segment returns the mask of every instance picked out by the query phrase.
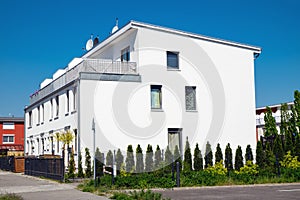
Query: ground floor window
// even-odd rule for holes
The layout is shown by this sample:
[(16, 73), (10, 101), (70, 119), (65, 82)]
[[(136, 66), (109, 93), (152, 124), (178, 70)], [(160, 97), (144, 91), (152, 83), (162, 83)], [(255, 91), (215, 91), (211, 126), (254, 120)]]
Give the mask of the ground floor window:
[(174, 153), (175, 148), (177, 145), (181, 154), (182, 151), (182, 128), (168, 128), (168, 145), (171, 152)]
[(14, 135), (3, 135), (3, 144), (10, 144), (14, 143)]

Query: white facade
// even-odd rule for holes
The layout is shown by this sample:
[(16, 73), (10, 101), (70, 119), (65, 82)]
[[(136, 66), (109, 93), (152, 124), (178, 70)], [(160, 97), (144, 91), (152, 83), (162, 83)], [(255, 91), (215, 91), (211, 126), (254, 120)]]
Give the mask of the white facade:
[(131, 21), (80, 58), (77, 65), (65, 70), (59, 77), (53, 77), (53, 81), (31, 97), (31, 104), (25, 109), (26, 127), (26, 142), (25, 153), (32, 155), (51, 154), (54, 148), (54, 154), (61, 154), (61, 145), (51, 139), (54, 133), (68, 128), (76, 132), (76, 136), (72, 144), (74, 151), (83, 153), (85, 147), (93, 150), (92, 120), (95, 119), (96, 145), (104, 154), (109, 150), (122, 149), (124, 156), (128, 145), (132, 143), (134, 150), (139, 143), (145, 152), (147, 145), (152, 144), (154, 151), (157, 144), (163, 149), (169, 145), (171, 149), (177, 144), (183, 152), (187, 136), (193, 149), (198, 142), (204, 154), (206, 141), (211, 142), (213, 151), (218, 142), (224, 150), (228, 142), (234, 150), (239, 144), (244, 148), (249, 144), (254, 148), (256, 143), (255, 132), (255, 113), (254, 58), (262, 52), (260, 48), (212, 38), (185, 32), (137, 22)]

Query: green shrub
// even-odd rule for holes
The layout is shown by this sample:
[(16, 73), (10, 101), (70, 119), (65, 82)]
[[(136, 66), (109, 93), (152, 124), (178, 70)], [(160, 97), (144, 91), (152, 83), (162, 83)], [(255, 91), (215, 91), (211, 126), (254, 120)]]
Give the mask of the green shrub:
[(239, 169), (241, 170), (233, 172), (237, 175), (236, 178), (244, 183), (254, 183), (255, 179), (259, 172), (258, 170), (258, 166), (257, 164), (253, 164), (251, 160), (248, 160), (244, 166)]
[(143, 189), (142, 191), (136, 191), (130, 192), (126, 194), (127, 193), (114, 193), (114, 194), (111, 198), (111, 199), (122, 200), (168, 200), (164, 198), (163, 199), (162, 194), (158, 193), (155, 193), (149, 190), (146, 191), (146, 193)]
[(22, 200), (24, 199), (20, 196), (15, 194), (10, 194), (12, 193), (8, 194), (0, 194), (0, 200)]

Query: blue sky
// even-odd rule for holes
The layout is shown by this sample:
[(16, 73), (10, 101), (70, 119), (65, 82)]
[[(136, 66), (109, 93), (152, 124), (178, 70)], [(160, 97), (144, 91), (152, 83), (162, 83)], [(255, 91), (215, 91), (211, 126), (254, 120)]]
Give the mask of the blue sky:
[(300, 0), (263, 0), (243, 1), (239, 0), (183, 1), (114, 1), (84, 1), (74, 0), (70, 1), (52, 0), (0, 0), (0, 44), (1, 48), (0, 59), (0, 89), (1, 93), (0, 104), (0, 116), (23, 116), (23, 109), (29, 102), (29, 95), (38, 89), (40, 82), (49, 77), (59, 68), (64, 68), (73, 57), (78, 57), (83, 53), (82, 49), (92, 33), (99, 36), (100, 40), (106, 38), (114, 25), (116, 16), (119, 18), (119, 25), (123, 25), (131, 19), (224, 39), (262, 47), (263, 51), (257, 60), (255, 69), (256, 103), (257, 107), (285, 102), (293, 100), (293, 90), (300, 90), (299, 80), (300, 68)]

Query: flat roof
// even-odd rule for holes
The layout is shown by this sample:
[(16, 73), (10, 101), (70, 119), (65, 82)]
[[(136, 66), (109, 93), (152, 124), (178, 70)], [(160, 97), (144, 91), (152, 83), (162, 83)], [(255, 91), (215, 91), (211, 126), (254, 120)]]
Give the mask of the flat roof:
[(0, 117), (0, 122), (24, 122), (24, 117)]

